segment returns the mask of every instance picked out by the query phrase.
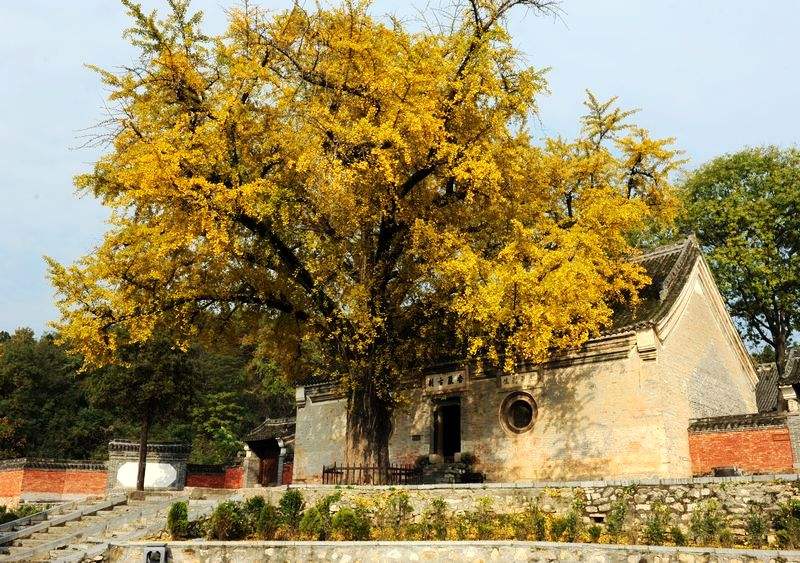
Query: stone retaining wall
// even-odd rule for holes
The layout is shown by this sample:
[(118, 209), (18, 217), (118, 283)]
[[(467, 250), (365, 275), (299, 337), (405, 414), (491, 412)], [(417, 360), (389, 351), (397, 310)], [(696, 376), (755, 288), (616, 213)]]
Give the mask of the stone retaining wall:
[[(471, 542), (172, 542), (165, 544), (169, 561), (200, 563), (223, 561), (255, 562), (260, 561), (288, 562), (299, 561), (351, 561), (355, 562), (414, 561), (546, 561), (637, 562), (644, 561), (693, 563), (800, 562), (800, 551), (769, 551), (672, 547), (620, 546), (539, 542), (493, 541), (475, 541)], [(142, 560), (144, 547), (155, 543), (138, 542), (111, 546), (107, 555), (108, 561), (138, 563)]]
[(357, 499), (387, 494), (393, 490), (401, 489), (407, 493), (416, 513), (424, 512), (433, 498), (443, 498), (454, 512), (474, 509), (480, 499), (490, 497), (497, 512), (512, 512), (521, 510), (529, 501), (536, 501), (544, 511), (556, 513), (568, 512), (578, 497), (584, 501), (584, 520), (603, 523), (614, 501), (626, 497), (629, 514), (641, 522), (651, 511), (655, 502), (666, 504), (677, 523), (687, 526), (693, 512), (708, 500), (716, 499), (727, 513), (731, 529), (738, 537), (744, 533), (744, 521), (753, 506), (768, 515), (774, 512), (778, 504), (793, 498), (800, 498), (800, 482), (797, 474), (732, 477), (712, 477), (681, 479), (516, 483), (512, 484), (492, 484), (421, 485), (400, 487), (380, 486), (337, 487), (332, 485), (294, 485), (279, 487), (243, 489), (244, 497), (264, 495), (275, 504), (287, 488), (301, 490), (308, 505), (326, 495), (341, 491), (343, 504)]

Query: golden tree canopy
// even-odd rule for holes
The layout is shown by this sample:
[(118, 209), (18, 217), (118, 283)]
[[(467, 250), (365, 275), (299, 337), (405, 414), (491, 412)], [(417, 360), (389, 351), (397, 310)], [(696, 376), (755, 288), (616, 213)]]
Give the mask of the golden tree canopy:
[(111, 150), (75, 183), (111, 209), (110, 227), (101, 245), (71, 266), (48, 261), (62, 316), (56, 328), (94, 364), (111, 359), (120, 336), (144, 342), (157, 327), (167, 326), (186, 339), (255, 340), (294, 377), (331, 376), (383, 398), (388, 405), (402, 375), (445, 353), (484, 355), (511, 368), (516, 360), (540, 361), (556, 350), (577, 346), (610, 324), (613, 306), (634, 301), (647, 276), (631, 262), (633, 236), (651, 222), (670, 219), (674, 206), (668, 177), (678, 163), (671, 139), (652, 139), (646, 130), (627, 124), (631, 114), (589, 96), (581, 135), (575, 140), (537, 138), (533, 113), (546, 84), (543, 72), (524, 65), (502, 21), (519, 4), (547, 12), (550, 3), (539, 0), (472, 0), (454, 15), (453, 29), (416, 31), (398, 20), (373, 18), (367, 1), (348, 1), (337, 7), (270, 13), (247, 5), (232, 9), (226, 34), (207, 38), (185, 0), (170, 0), (171, 12), (163, 21), (125, 0), (134, 22), (127, 35), (142, 55), (130, 68), (115, 73), (98, 69), (110, 93), (113, 112), (105, 130)]

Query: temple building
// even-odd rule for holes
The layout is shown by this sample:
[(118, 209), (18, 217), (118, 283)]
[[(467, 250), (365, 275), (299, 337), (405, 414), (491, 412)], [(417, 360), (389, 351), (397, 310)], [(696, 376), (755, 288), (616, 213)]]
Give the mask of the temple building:
[[(404, 465), (426, 459), (436, 464), (457, 461), (468, 452), (476, 461), (474, 467), (490, 481), (562, 480), (625, 478), (679, 478), (713, 470), (728, 458), (700, 461), (692, 446), (713, 450), (724, 439), (723, 432), (746, 432), (735, 437), (752, 441), (753, 432), (779, 432), (786, 436), (787, 448), (770, 467), (769, 454), (763, 470), (791, 470), (794, 464), (785, 415), (754, 416), (765, 399), (757, 399), (758, 370), (731, 319), (708, 266), (694, 238), (660, 248), (637, 258), (652, 279), (636, 308), (616, 311), (613, 326), (575, 351), (553, 358), (545, 364), (519, 366), (515, 375), (476, 369), (472, 363), (442, 365), (429, 370), (420, 378), (409, 405), (395, 413), (389, 447), (391, 464)], [(324, 465), (345, 464), (346, 401), (334, 382), (297, 387), (292, 479), (296, 482), (321, 482)], [(747, 468), (748, 461), (730, 463)]]

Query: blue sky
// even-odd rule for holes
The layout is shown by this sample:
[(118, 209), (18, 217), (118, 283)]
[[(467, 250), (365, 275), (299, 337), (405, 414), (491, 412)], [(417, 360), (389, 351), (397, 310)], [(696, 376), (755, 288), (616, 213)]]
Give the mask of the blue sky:
[[(549, 75), (551, 94), (540, 101), (541, 119), (539, 135), (575, 135), (586, 87), (602, 97), (618, 95), (623, 106), (641, 108), (637, 121), (658, 136), (675, 136), (693, 167), (719, 154), (758, 144), (795, 145), (800, 137), (800, 73), (798, 69), (800, 1), (691, 0), (653, 1), (623, 0), (564, 0), (561, 21), (514, 13), (510, 28), (529, 65), (552, 68)], [(41, 257), (46, 254), (68, 263), (91, 250), (104, 233), (106, 212), (89, 197), (77, 198), (72, 187), (72, 176), (89, 168), (101, 149), (80, 149), (82, 130), (101, 120), (105, 93), (95, 75), (83, 67), (84, 62), (111, 68), (128, 63), (135, 52), (120, 38), (127, 21), (122, 6), (113, 0), (27, 0), (23, 2), (3, 2), (0, 11), (0, 326), (1, 331), (27, 325), (40, 333), (57, 314)], [(208, 32), (223, 31), (228, 0), (195, 0), (194, 5), (205, 12)], [(377, 15), (389, 12), (411, 18), (427, 0), (412, 3), (378, 0), (373, 8)], [(250, 0), (265, 7), (280, 8), (290, 4), (284, 0)], [(166, 1), (143, 0), (145, 8), (161, 8)]]

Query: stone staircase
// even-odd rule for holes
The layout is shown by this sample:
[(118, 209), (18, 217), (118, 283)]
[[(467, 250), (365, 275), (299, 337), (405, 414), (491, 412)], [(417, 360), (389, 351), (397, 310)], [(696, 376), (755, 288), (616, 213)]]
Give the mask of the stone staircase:
[(133, 500), (123, 496), (113, 496), (105, 499), (72, 506), (72, 510), (62, 514), (48, 514), (46, 519), (26, 526), (0, 537), (0, 562), (39, 561), (53, 561), (70, 562), (91, 559), (103, 555), (111, 541), (117, 542), (132, 541), (157, 533), (165, 527), (167, 510), (174, 501), (186, 499), (186, 495), (172, 493), (166, 494), (149, 494), (142, 500)]

